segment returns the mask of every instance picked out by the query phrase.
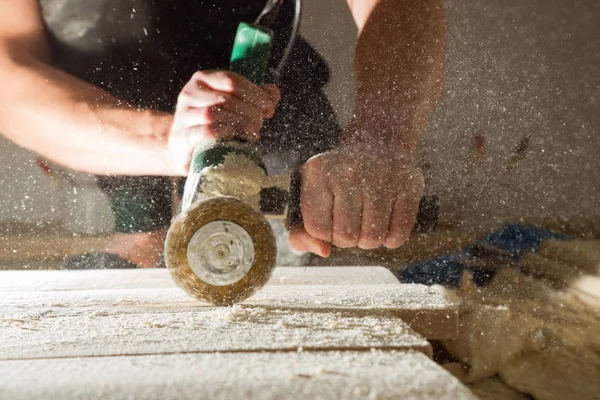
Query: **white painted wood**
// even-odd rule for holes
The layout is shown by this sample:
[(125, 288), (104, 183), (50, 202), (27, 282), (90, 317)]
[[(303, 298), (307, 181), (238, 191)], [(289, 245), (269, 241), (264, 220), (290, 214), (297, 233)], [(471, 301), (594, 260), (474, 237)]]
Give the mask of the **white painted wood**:
[(374, 352), (328, 352), (191, 354), (31, 360), (13, 361), (0, 361), (0, 398), (5, 400), (48, 399), (212, 399), (259, 399), (263, 400), (296, 399), (318, 400), (339, 399), (351, 400), (358, 399), (477, 399), (456, 378), (419, 352)]
[(192, 352), (285, 351), (361, 350), (380, 349), (396, 350), (417, 349), (431, 357), (431, 348), (428, 342), (397, 318), (386, 316), (358, 316), (340, 312), (316, 312), (304, 310), (271, 310), (255, 307), (236, 306), (228, 308), (214, 308), (210, 307), (158, 309), (142, 303), (136, 305), (107, 307), (88, 306), (76, 307), (61, 307), (58, 303), (54, 306), (30, 307), (0, 306), (0, 360), (13, 359), (114, 355), (187, 353)]
[[(420, 285), (400, 284), (390, 272), (381, 267), (279, 267), (270, 282), (244, 304), (263, 308), (295, 311), (344, 312), (353, 313), (356, 317), (385, 314), (390, 317), (400, 317), (418, 333), (430, 339), (452, 339), (458, 334), (458, 312), (455, 303), (441, 289)], [(34, 310), (60, 307), (84, 310), (95, 308), (105, 312), (119, 307), (130, 310), (142, 309), (149, 312), (193, 310), (210, 305), (192, 299), (177, 287), (166, 270), (98, 270), (94, 271), (0, 271), (0, 300), (4, 305)]]

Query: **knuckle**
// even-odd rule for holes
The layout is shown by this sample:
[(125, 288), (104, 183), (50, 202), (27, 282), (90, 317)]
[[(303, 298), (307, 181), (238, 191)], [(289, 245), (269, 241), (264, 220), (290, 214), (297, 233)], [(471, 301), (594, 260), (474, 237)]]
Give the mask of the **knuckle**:
[(277, 103), (281, 100), (281, 93), (280, 89), (276, 86), (271, 86), (270, 88), (272, 96), (273, 96), (273, 100)]
[(249, 137), (249, 139), (256, 140), (260, 137), (261, 124), (260, 122), (258, 123), (250, 123), (246, 125), (245, 131)]
[(247, 123), (250, 129), (254, 131), (259, 131), (262, 129), (263, 125), (263, 120), (261, 119), (253, 118), (249, 118), (248, 123)]
[(313, 237), (322, 240), (330, 240), (331, 235), (331, 231), (329, 227), (325, 224), (317, 220), (312, 218), (304, 219), (305, 230)]
[(296, 236), (290, 234), (289, 239), (289, 243), (292, 248), (298, 251), (304, 251), (308, 250), (306, 245)]
[(192, 77), (190, 81), (203, 81), (208, 73), (210, 73), (209, 71), (205, 71), (197, 70), (192, 76)]
[(408, 176), (408, 180), (412, 189), (413, 192), (420, 195), (423, 191), (425, 186), (425, 180), (423, 174), (419, 172), (421, 171), (416, 170)]
[(357, 173), (355, 167), (350, 165), (351, 166), (346, 166), (342, 168), (338, 168), (336, 169), (338, 173), (340, 178), (345, 180), (346, 181), (352, 180), (356, 177)]
[(273, 108), (272, 109), (268, 111), (265, 117), (266, 119), (270, 119), (274, 117), (275, 115), (276, 110), (277, 109)]
[(177, 98), (177, 102), (179, 106), (180, 105), (187, 103), (191, 96), (189, 92), (187, 87), (184, 87), (184, 88), (179, 94)]
[(238, 84), (238, 79), (234, 72), (228, 71), (219, 71), (217, 76), (221, 83), (224, 88), (228, 91), (233, 91), (237, 88)]
[(231, 108), (235, 108), (232, 96), (224, 93), (216, 93), (214, 94), (215, 98), (215, 103), (218, 104), (227, 105), (231, 107)]
[(221, 125), (220, 134), (220, 138), (228, 139), (235, 138), (237, 134), (237, 129), (236, 131), (235, 127), (230, 124), (223, 124)]
[(373, 225), (370, 228), (362, 230), (358, 243), (359, 247), (365, 249), (372, 249), (380, 247), (382, 245), (385, 238), (385, 233)]
[(322, 174), (324, 169), (320, 157), (314, 157), (310, 159), (303, 165), (302, 169), (302, 173), (307, 175), (308, 176), (313, 176), (320, 175)]
[(397, 248), (403, 245), (408, 239), (410, 235), (410, 231), (406, 225), (391, 227), (391, 229), (384, 241), (384, 245), (389, 248)]
[(422, 189), (425, 185), (425, 179), (423, 174), (419, 171), (418, 172), (414, 174), (415, 180), (416, 185)]

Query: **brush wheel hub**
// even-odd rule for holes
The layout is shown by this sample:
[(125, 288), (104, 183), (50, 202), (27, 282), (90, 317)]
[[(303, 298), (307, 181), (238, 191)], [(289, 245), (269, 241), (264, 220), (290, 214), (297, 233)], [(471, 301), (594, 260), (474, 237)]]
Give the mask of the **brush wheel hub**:
[(245, 229), (235, 223), (228, 221), (219, 220), (208, 223), (197, 230), (192, 237), (187, 248), (187, 255), (189, 264), (192, 270), (202, 281), (215, 286), (223, 286), (232, 284), (242, 279), (249, 271), (254, 261), (255, 250), (251, 237)]

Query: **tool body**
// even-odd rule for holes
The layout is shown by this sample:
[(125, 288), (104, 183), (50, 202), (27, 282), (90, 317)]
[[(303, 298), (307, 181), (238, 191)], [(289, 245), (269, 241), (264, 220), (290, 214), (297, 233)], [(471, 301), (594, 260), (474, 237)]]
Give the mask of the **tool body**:
[[(281, 217), (285, 214), (289, 187), (289, 176), (279, 179), (281, 186), (273, 185), (262, 162), (259, 149), (247, 143), (231, 141), (225, 142), (218, 141), (195, 148), (183, 195), (180, 214), (175, 217), (168, 232), (165, 244), (165, 261), (175, 282), (191, 296), (216, 305), (230, 305), (244, 300), (267, 282), (275, 266), (276, 254), (276, 241), (265, 215)], [(239, 23), (230, 60), (231, 69), (259, 85), (264, 81), (274, 33), (266, 27), (257, 24)]]
[[(236, 142), (217, 142), (195, 150), (182, 201), (182, 211), (174, 220), (168, 232), (165, 244), (165, 261), (175, 281), (191, 296), (217, 305), (230, 305), (244, 300), (267, 282), (275, 266), (276, 256), (276, 240), (266, 217), (285, 218), (288, 200), (289, 178), (285, 176), (269, 177), (256, 148), (247, 144)], [(282, 183), (282, 186), (273, 186), (273, 183)]]

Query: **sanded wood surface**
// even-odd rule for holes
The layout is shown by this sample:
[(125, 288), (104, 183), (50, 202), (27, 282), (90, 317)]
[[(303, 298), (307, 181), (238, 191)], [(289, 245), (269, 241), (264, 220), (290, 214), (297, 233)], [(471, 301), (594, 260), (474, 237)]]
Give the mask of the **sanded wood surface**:
[(7, 400), (42, 399), (162, 399), (259, 399), (264, 400), (287, 399), (406, 399), (477, 399), (457, 379), (419, 352), (322, 352), (189, 354), (30, 360), (22, 361), (0, 361), (0, 398)]
[(53, 307), (0, 309), (0, 334), (2, 338), (0, 360), (13, 359), (155, 354), (231, 352), (363, 350), (380, 349), (391, 350), (416, 349), (431, 357), (432, 353), (430, 344), (399, 319), (382, 316), (367, 316), (361, 317), (330, 312), (319, 313), (307, 311), (273, 310), (235, 306), (231, 308), (200, 308), (179, 310), (175, 308), (158, 310), (142, 305), (132, 307), (100, 308), (92, 307), (82, 308), (62, 307), (57, 304)]
[(441, 291), (420, 285), (401, 285), (387, 269), (376, 267), (280, 267), (266, 286), (245, 303), (231, 307), (213, 307), (190, 298), (174, 284), (167, 270), (41, 271), (5, 271), (0, 273), (0, 399), (53, 398), (141, 398), (164, 399), (176, 398), (327, 399), (401, 398), (406, 399), (470, 399), (475, 397), (456, 378), (432, 361), (431, 345), (398, 316), (404, 315), (436, 328), (435, 335), (453, 337), (457, 317), (455, 304)]
[[(400, 318), (418, 333), (429, 339), (447, 339), (456, 337), (458, 330), (458, 313), (456, 305), (442, 290), (421, 285), (400, 284), (390, 272), (381, 267), (281, 267), (276, 269), (271, 281), (255, 295), (243, 303), (244, 307), (256, 307), (263, 309), (300, 312), (341, 313), (358, 318), (369, 316), (385, 318)], [(82, 312), (114, 311), (133, 312), (143, 310), (147, 313), (172, 312), (196, 312), (210, 305), (192, 299), (177, 287), (166, 270), (107, 270), (101, 271), (0, 271), (0, 299), (2, 303), (15, 309), (29, 308), (33, 310), (65, 308)]]
[[(166, 269), (150, 269), (142, 270), (130, 269), (116, 270), (58, 271), (51, 270), (17, 271), (11, 270), (1, 271), (0, 292), (15, 291), (48, 291), (71, 290), (117, 289), (146, 288), (177, 288)], [(338, 285), (375, 284), (398, 284), (398, 280), (385, 268), (374, 266), (370, 267), (278, 267), (274, 271), (268, 285), (324, 285), (329, 284)]]

